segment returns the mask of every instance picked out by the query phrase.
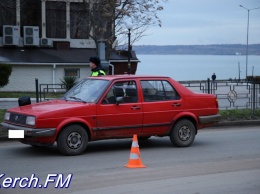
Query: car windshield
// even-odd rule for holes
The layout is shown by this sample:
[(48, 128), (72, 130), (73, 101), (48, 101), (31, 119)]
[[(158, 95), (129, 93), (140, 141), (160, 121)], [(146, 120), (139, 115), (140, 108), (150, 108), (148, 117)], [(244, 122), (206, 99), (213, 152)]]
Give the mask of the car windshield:
[(64, 99), (67, 100), (75, 101), (90, 102), (96, 102), (99, 98), (108, 84), (109, 84), (109, 81), (107, 80), (89, 79), (85, 79), (83, 80), (82, 80), (71, 89), (64, 95)]

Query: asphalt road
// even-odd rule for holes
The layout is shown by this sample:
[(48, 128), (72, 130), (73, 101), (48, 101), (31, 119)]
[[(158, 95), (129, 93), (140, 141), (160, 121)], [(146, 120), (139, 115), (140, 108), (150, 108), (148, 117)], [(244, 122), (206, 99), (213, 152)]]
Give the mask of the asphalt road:
[[(8, 194), (18, 193), (20, 194), (63, 193), (82, 194), (80, 193), (121, 194), (135, 193), (149, 194), (153, 193), (196, 194), (245, 194), (260, 194), (260, 126), (248, 126), (246, 127), (218, 128), (201, 130), (196, 137), (194, 144), (190, 147), (186, 148), (178, 148), (173, 146), (168, 138), (158, 138), (154, 137), (146, 141), (139, 141), (142, 162), (147, 167), (140, 169), (130, 169), (123, 167), (128, 162), (132, 140), (130, 139), (116, 140), (109, 140), (90, 143), (86, 151), (83, 155), (70, 157), (60, 155), (55, 146), (48, 148), (34, 148), (14, 141), (0, 142), (0, 194)], [(20, 179), (26, 177), (37, 177), (42, 186), (49, 180), (48, 188), (18, 188), (20, 183), (21, 186), (26, 185), (26, 178), (23, 183), (16, 181), (16, 188), (12, 188), (13, 183), (15, 178)], [(54, 188), (57, 182), (53, 174), (64, 175), (59, 183), (69, 183), (64, 179), (71, 180), (70, 185), (67, 184), (68, 188)], [(9, 184), (10, 188), (3, 188)]]

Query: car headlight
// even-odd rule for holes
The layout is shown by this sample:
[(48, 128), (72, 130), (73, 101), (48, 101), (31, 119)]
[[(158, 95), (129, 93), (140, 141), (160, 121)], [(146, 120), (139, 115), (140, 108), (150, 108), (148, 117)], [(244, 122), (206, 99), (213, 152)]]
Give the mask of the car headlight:
[(10, 112), (6, 112), (4, 116), (5, 121), (6, 120), (10, 120)]
[(35, 117), (31, 116), (27, 116), (26, 120), (26, 124), (29, 125), (34, 126), (35, 125), (35, 121), (36, 121)]

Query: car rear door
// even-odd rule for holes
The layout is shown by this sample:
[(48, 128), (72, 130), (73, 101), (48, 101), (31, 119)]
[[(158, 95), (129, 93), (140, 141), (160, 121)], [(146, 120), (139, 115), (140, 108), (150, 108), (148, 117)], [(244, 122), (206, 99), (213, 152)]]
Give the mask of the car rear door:
[[(137, 83), (133, 80), (127, 80), (121, 81), (114, 82), (108, 90), (104, 95), (100, 102), (97, 106), (97, 124), (96, 135), (99, 137), (124, 137), (131, 136), (134, 134), (138, 134), (141, 132), (142, 128), (143, 113), (142, 110), (142, 104), (139, 99), (139, 95), (137, 91)], [(117, 97), (121, 98), (121, 102), (117, 103), (116, 100)], [(129, 94), (126, 93), (129, 91)]]
[(182, 100), (177, 92), (167, 79), (145, 79), (140, 81), (142, 89), (143, 99), (143, 110), (144, 114), (143, 121), (143, 128), (142, 133), (147, 134), (152, 134), (156, 135), (165, 134), (171, 125), (173, 121), (174, 116), (182, 110)]

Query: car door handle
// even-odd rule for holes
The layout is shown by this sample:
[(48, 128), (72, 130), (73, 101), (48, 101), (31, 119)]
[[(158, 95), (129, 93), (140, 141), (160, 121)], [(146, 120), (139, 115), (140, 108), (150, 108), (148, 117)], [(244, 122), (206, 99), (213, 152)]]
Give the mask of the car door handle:
[(173, 103), (172, 106), (176, 107), (181, 106), (181, 103)]
[(140, 106), (132, 106), (131, 109), (135, 110), (139, 110), (140, 108)]

